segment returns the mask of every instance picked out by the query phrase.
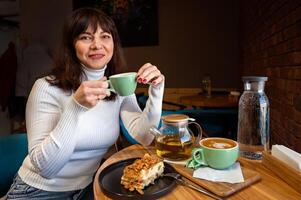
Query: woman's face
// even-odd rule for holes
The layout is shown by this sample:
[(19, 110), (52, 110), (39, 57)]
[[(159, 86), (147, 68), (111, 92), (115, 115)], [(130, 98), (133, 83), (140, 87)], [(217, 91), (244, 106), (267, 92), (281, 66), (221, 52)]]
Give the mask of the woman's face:
[(92, 29), (90, 25), (87, 30), (79, 35), (74, 44), (77, 57), (80, 61), (83, 64), (87, 67), (91, 69), (100, 69), (104, 67), (111, 59), (113, 55), (114, 45), (113, 38), (111, 34), (102, 30), (99, 26), (94, 34)]

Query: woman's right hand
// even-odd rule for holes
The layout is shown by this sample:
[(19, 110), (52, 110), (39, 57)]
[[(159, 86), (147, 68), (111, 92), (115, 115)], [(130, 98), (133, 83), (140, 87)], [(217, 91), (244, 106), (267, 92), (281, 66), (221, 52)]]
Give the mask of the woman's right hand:
[(90, 108), (94, 107), (98, 102), (98, 101), (103, 99), (108, 96), (110, 96), (110, 92), (108, 89), (108, 83), (106, 77), (104, 77), (99, 80), (87, 81), (83, 81), (79, 87), (74, 94), (74, 97), (77, 102), (83, 106)]

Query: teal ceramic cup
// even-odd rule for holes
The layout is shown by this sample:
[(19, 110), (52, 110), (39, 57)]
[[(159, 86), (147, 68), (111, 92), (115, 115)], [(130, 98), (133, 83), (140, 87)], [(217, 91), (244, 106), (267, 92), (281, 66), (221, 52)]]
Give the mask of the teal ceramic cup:
[(233, 140), (224, 138), (213, 137), (211, 138), (206, 138), (201, 140), (200, 143), (200, 148), (198, 148), (194, 149), (192, 154), (193, 158), (194, 161), (199, 165), (208, 166), (215, 169), (225, 169), (233, 165), (236, 161), (238, 157), (239, 151), (239, 147), (237, 142)]
[(110, 91), (115, 93), (121, 96), (128, 96), (134, 94), (135, 91), (137, 86), (136, 75), (138, 73), (134, 72), (130, 72), (126, 73), (123, 73), (110, 76), (108, 82)]

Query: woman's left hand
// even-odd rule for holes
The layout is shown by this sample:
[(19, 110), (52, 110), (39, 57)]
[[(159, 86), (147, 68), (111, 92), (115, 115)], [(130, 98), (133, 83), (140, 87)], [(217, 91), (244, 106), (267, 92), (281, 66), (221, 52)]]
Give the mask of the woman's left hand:
[(138, 83), (147, 84), (149, 83), (155, 86), (156, 85), (157, 85), (164, 81), (164, 76), (156, 66), (151, 64), (152, 63), (146, 63), (138, 70), (137, 75), (137, 81)]

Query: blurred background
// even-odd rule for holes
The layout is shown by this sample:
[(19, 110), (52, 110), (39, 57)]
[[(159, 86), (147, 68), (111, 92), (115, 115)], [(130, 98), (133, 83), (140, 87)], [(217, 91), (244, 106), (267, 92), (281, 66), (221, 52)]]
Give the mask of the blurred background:
[[(162, 72), (166, 77), (166, 88), (200, 88), (203, 76), (209, 74), (213, 88), (234, 89), (242, 92), (241, 75), (254, 75), (269, 76), (266, 91), (270, 101), (271, 113), (271, 127), (272, 143), (281, 143), (294, 148), (301, 152), (301, 106), (301, 13), (301, 2), (297, 0), (267, 0), (261, 1), (231, 0), (196, 0), (174, 1), (164, 0), (136, 1), (116, 0), (104, 1), (81, 1), (88, 5), (100, 6), (104, 4), (119, 7), (126, 6), (132, 3), (156, 6), (152, 8), (151, 38), (144, 37), (145, 43), (133, 42), (125, 43), (124, 50), (130, 72), (135, 71), (145, 62), (151, 62), (159, 67)], [(64, 0), (0, 0), (0, 68), (1, 107), (0, 118), (0, 133), (5, 134), (24, 130), (24, 109), (29, 92), (35, 79), (44, 74), (52, 67), (52, 57), (59, 42), (62, 25), (65, 17), (71, 13), (73, 9), (83, 6), (80, 1)]]

